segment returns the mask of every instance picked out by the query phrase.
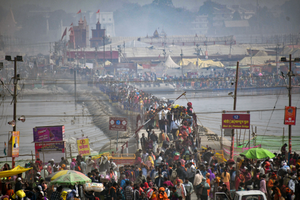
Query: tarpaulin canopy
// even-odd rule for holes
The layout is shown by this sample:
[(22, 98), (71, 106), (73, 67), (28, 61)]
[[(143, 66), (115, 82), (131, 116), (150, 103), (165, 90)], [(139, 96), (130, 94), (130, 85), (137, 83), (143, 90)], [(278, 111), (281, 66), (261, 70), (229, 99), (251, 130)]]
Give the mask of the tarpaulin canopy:
[[(198, 58), (198, 68), (203, 68), (214, 67), (212, 66), (223, 68), (224, 66), (220, 61), (206, 60), (202, 60)], [(186, 66), (190, 64), (188, 63), (191, 63), (196, 66), (197, 66), (197, 58), (194, 59), (181, 59), (183, 60), (179, 62), (180, 67), (181, 66)]]
[(27, 171), (33, 169), (31, 168), (25, 168), (18, 165), (18, 166), (10, 170), (5, 171), (1, 171), (0, 174), (0, 178), (4, 177), (8, 177), (16, 175)]

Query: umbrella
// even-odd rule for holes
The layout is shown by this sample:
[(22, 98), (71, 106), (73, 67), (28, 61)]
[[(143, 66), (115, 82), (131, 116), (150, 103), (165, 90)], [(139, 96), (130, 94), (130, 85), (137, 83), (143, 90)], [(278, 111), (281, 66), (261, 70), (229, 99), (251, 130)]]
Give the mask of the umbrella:
[[(53, 184), (66, 185), (70, 185), (83, 184), (91, 182), (91, 179), (83, 174), (83, 173), (77, 171), (69, 170), (62, 170), (65, 171), (69, 171), (69, 172), (54, 179), (53, 180), (54, 176), (52, 177), (52, 181), (49, 183)], [(55, 177), (57, 175), (56, 173)], [(70, 172), (71, 171), (73, 172)], [(74, 172), (76, 173), (73, 173)]]
[[(46, 181), (50, 182), (53, 176), (55, 176), (57, 174), (62, 172), (62, 171), (58, 171), (56, 172), (55, 172), (51, 174), (46, 177), (45, 176), (45, 181)], [(63, 171), (67, 171), (68, 170), (63, 170)]]
[(233, 163), (234, 165), (235, 161), (232, 159), (230, 159), (226, 162), (229, 163)]
[(249, 149), (240, 154), (241, 155), (247, 157), (245, 158), (254, 159), (258, 159), (271, 158), (275, 157), (275, 155), (269, 151), (265, 149), (261, 148), (251, 148), (253, 149)]
[(75, 173), (76, 174), (80, 174), (84, 176), (86, 176), (82, 173), (74, 170), (60, 170), (62, 171), (54, 172), (56, 173), (52, 175), (51, 181), (55, 180), (57, 178), (66, 174), (70, 174)]
[(18, 165), (18, 166), (10, 170), (2, 171), (0, 173), (0, 178), (4, 177), (8, 177), (16, 175), (27, 171), (33, 169), (31, 168), (25, 168)]

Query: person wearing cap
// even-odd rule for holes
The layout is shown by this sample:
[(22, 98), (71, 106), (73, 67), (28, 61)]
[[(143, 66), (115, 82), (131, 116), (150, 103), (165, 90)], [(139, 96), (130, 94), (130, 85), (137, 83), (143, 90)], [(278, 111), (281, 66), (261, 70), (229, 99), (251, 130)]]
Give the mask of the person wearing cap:
[(15, 193), (20, 190), (23, 189), (22, 179), (23, 178), (19, 177), (18, 176), (17, 181), (15, 185)]

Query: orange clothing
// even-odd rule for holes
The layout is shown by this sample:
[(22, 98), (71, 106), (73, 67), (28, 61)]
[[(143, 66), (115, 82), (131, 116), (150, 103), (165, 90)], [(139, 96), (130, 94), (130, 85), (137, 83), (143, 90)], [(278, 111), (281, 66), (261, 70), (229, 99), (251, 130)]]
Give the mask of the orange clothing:
[(278, 187), (276, 187), (276, 189), (277, 193), (275, 193), (274, 198), (274, 200), (280, 200), (281, 196), (282, 196), (280, 191)]
[(153, 192), (151, 197), (150, 200), (157, 200), (157, 197), (156, 192)]
[(14, 191), (15, 190), (11, 189), (7, 191), (6, 195), (9, 195), (7, 196), (12, 197), (14, 195)]
[(275, 180), (273, 179), (269, 179), (267, 186), (270, 190), (274, 185)]
[[(210, 181), (209, 177), (208, 179), (207, 177), (206, 181), (209, 185), (210, 186), (211, 186)], [(207, 191), (208, 197), (211, 189), (208, 189)]]
[(158, 196), (157, 200), (169, 200), (167, 195), (166, 192), (160, 192)]

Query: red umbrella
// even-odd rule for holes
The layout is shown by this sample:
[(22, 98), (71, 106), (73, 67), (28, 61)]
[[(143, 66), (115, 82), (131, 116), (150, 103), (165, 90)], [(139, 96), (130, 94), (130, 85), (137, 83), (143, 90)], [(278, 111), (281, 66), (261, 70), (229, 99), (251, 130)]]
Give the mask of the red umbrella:
[(226, 162), (229, 163), (233, 163), (234, 165), (235, 161), (232, 159), (230, 159)]

